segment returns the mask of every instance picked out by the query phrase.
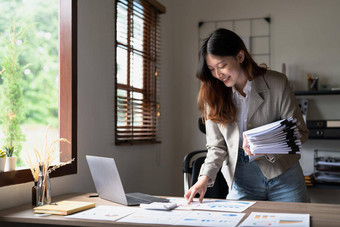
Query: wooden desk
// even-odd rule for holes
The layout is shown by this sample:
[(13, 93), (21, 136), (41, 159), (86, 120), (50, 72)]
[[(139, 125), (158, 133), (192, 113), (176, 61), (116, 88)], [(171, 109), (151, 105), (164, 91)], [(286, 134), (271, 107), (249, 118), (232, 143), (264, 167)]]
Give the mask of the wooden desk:
[[(262, 212), (285, 213), (309, 213), (311, 217), (311, 227), (318, 227), (333, 226), (340, 227), (340, 205), (328, 204), (295, 203), (279, 202), (257, 201), (256, 203), (245, 211), (246, 215), (242, 221), (252, 212)], [(105, 221), (96, 221), (90, 220), (72, 219), (54, 215), (45, 217), (35, 217), (31, 206), (30, 204), (2, 210), (0, 212), (0, 227), (11, 226), (23, 226), (19, 223), (26, 223), (24, 226), (35, 226), (38, 224), (44, 224), (48, 226), (52, 225), (73, 226), (121, 226), (125, 227), (130, 226), (150, 226), (150, 224), (138, 224), (120, 223)], [(89, 201), (94, 202), (98, 205), (113, 205), (122, 206), (99, 198), (89, 198), (89, 194), (70, 194), (68, 195), (61, 196), (54, 198), (54, 201), (67, 200)], [(164, 226), (174, 226), (172, 225), (161, 225)]]

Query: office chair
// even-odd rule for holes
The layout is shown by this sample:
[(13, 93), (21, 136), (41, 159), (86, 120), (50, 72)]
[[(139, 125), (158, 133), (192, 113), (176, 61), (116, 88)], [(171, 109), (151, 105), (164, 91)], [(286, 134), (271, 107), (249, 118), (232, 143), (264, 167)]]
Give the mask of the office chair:
[[(184, 188), (185, 194), (189, 189), (190, 187), (195, 184), (198, 178), (201, 166), (204, 162), (208, 150), (199, 150), (191, 152), (184, 157), (183, 165), (184, 181)], [(215, 183), (213, 187), (208, 187), (207, 191), (204, 197), (207, 198), (216, 198), (225, 199), (228, 193), (228, 186), (223, 175), (219, 169), (216, 178)], [(205, 126), (200, 118), (198, 123), (200, 131), (205, 134)], [(200, 195), (196, 195), (197, 198)]]

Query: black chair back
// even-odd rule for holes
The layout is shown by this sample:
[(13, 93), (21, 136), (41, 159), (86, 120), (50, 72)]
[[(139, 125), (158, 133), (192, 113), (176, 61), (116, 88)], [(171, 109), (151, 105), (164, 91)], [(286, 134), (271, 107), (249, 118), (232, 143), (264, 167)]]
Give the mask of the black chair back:
[[(225, 199), (228, 193), (228, 187), (227, 183), (220, 170), (219, 171), (216, 178), (215, 183), (213, 187), (208, 187), (208, 188), (204, 197), (207, 198), (214, 198)], [(205, 157), (201, 157), (194, 161), (193, 164), (192, 170), (191, 185), (192, 185), (196, 183), (198, 178), (201, 166), (204, 163)], [(200, 195), (196, 195), (197, 198)]]
[[(206, 156), (207, 150), (201, 150), (197, 151), (193, 151), (186, 155), (183, 161), (184, 184), (184, 191), (188, 190), (191, 186), (195, 184), (197, 181), (201, 167), (204, 162)], [(213, 187), (208, 187), (207, 191), (204, 198), (212, 198), (225, 199), (228, 193), (228, 187), (227, 183), (220, 170), (219, 170), (217, 174), (215, 182)], [(206, 132), (205, 125), (202, 118), (198, 118), (198, 127), (201, 132), (205, 134)], [(200, 197), (197, 194), (196, 197)]]

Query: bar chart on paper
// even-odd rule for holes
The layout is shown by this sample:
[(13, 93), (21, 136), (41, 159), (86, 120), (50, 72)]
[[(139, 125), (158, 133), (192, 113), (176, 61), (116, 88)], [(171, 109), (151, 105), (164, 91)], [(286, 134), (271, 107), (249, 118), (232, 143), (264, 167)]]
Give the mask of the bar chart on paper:
[(223, 200), (225, 201), (218, 201), (207, 203), (203, 203), (196, 207), (195, 210), (201, 210), (218, 211), (237, 212), (242, 212), (254, 204), (255, 204), (255, 202), (245, 201), (227, 201)]
[(175, 203), (178, 205), (177, 210), (202, 210), (215, 211), (236, 212), (242, 212), (251, 206), (257, 202), (249, 201), (244, 201), (222, 200), (205, 200), (201, 203), (200, 203), (196, 200), (189, 204), (187, 202), (185, 199), (173, 198), (166, 198), (170, 201)]
[(246, 220), (240, 224), (240, 227), (249, 226), (280, 226), (309, 227), (310, 225), (310, 215), (308, 214), (299, 214), (277, 213), (270, 213), (252, 212)]
[(241, 220), (244, 217), (245, 213), (232, 213), (216, 212), (198, 211), (194, 211), (179, 220), (174, 224), (179, 225), (200, 226), (237, 226), (237, 225)]

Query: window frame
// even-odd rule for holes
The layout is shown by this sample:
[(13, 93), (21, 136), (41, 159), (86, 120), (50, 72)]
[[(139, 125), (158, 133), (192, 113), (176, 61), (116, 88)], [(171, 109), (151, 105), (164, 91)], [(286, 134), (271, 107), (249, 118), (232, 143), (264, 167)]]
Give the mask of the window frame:
[[(50, 177), (56, 177), (73, 174), (77, 174), (77, 0), (59, 0), (60, 10), (59, 18), (60, 28), (60, 50), (59, 54), (60, 62), (60, 99), (59, 116), (60, 138), (67, 138), (72, 144), (60, 143), (60, 148), (63, 152), (60, 157), (60, 161), (68, 161), (73, 158), (75, 159), (72, 163), (61, 167), (50, 173)], [(33, 177), (29, 168), (21, 170), (9, 171), (0, 173), (0, 187), (18, 184), (33, 181)]]
[[(127, 0), (128, 14), (127, 24), (128, 28), (126, 44), (119, 42), (117, 38), (118, 8), (118, 0), (115, 3), (115, 26), (116, 30), (115, 35), (115, 101), (115, 145), (151, 144), (160, 143), (159, 133), (159, 113), (160, 115), (158, 99), (160, 100), (159, 94), (157, 94), (159, 73), (158, 61), (159, 47), (159, 15), (165, 13), (166, 10), (164, 6), (155, 0)], [(143, 21), (144, 25), (143, 38), (146, 38), (142, 44), (145, 49), (141, 50), (135, 49), (131, 43), (133, 37), (131, 33), (134, 29), (133, 22), (133, 16), (137, 15), (133, 9), (134, 1), (146, 8), (146, 15), (147, 19)], [(130, 84), (131, 72), (131, 54), (141, 55), (143, 59), (143, 89), (134, 87)], [(127, 53), (127, 84), (122, 84), (118, 83), (118, 74), (117, 49), (119, 48), (126, 49)], [(121, 112), (118, 107), (119, 102), (122, 106), (125, 101), (126, 108), (126, 126), (118, 126), (118, 113)], [(130, 96), (130, 92), (135, 92), (143, 95), (143, 99), (135, 99), (136, 102), (141, 101), (143, 107), (134, 107), (134, 98)], [(142, 119), (143, 124), (135, 127), (133, 118), (134, 114), (142, 110)], [(127, 91), (126, 100), (118, 96), (118, 90)], [(151, 70), (151, 65), (153, 65)]]

